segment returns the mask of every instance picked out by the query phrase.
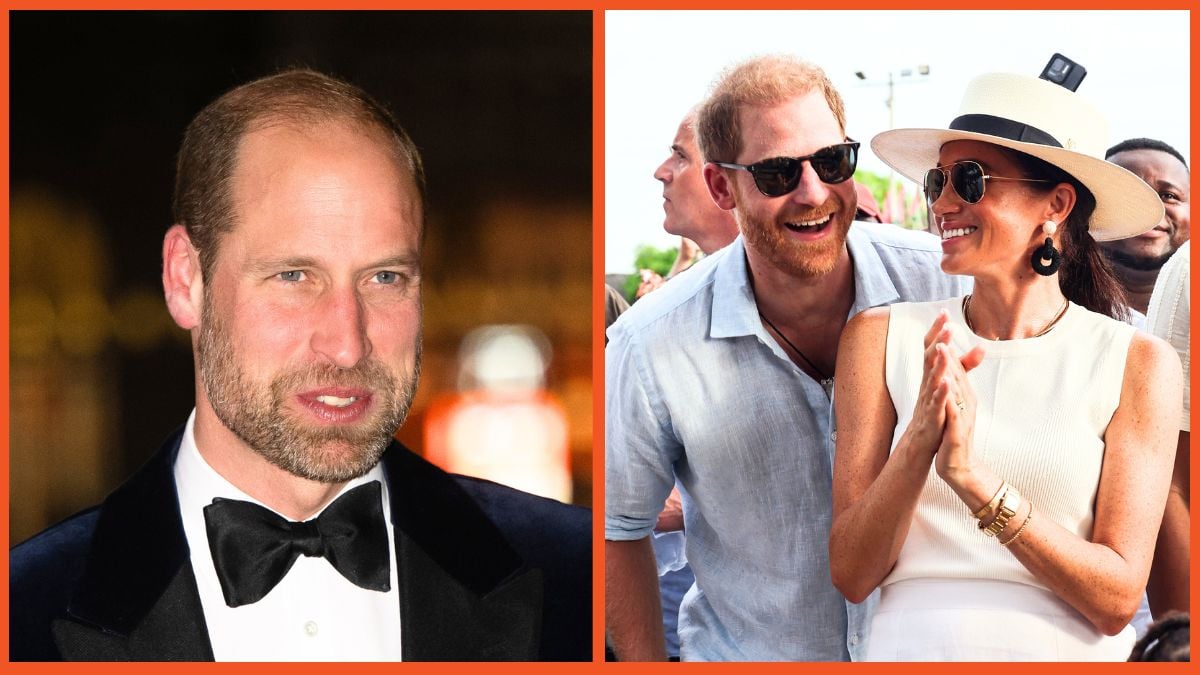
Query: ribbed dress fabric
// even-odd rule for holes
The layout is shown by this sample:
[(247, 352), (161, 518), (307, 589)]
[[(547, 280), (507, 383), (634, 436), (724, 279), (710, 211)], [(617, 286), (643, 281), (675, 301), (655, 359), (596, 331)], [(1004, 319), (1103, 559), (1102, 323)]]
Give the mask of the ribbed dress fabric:
[[(976, 396), (975, 450), (983, 462), (1035, 504), (1038, 519), (1051, 520), (1084, 539), (1091, 537), (1095, 501), (1105, 449), (1104, 435), (1119, 402), (1128, 348), (1135, 328), (1072, 304), (1052, 330), (1041, 337), (1003, 341), (983, 340), (966, 327), (960, 298), (930, 303), (904, 303), (891, 306), (886, 351), (886, 383), (898, 416), (893, 448), (911, 420), (923, 374), (923, 337), (941, 309), (948, 311), (952, 333), (951, 344), (960, 354), (983, 342), (987, 353), (982, 363), (967, 375)], [(1056, 647), (1043, 654), (1000, 651), (971, 653), (970, 638), (938, 635), (931, 644), (954, 644), (953, 653), (926, 653), (916, 658), (1019, 659), (1089, 658), (1088, 643), (1107, 643), (1106, 649), (1090, 652), (1091, 657), (1110, 658), (1122, 650), (1084, 621), (1082, 616), (1056, 598), (996, 539), (984, 536), (969, 510), (931, 467), (913, 521), (895, 567), (885, 579), (882, 611), (898, 611), (897, 601), (945, 592), (947, 597), (971, 598), (967, 604), (977, 610), (1022, 613), (1022, 602), (1037, 613), (1053, 607), (1073, 624), (1067, 632), (1083, 634), (1084, 652)], [(921, 593), (894, 588), (890, 605), (887, 587), (912, 581), (925, 584)], [(903, 658), (874, 643), (870, 652), (889, 658)], [(904, 622), (914, 632), (925, 630), (914, 616)], [(917, 640), (908, 646), (926, 650), (939, 649)], [(945, 586), (944, 581), (963, 580), (965, 584)], [(872, 631), (872, 643), (887, 638)], [(987, 606), (999, 597), (1001, 607)], [(988, 582), (971, 589), (971, 581)], [(1036, 652), (1043, 647), (1027, 645)]]

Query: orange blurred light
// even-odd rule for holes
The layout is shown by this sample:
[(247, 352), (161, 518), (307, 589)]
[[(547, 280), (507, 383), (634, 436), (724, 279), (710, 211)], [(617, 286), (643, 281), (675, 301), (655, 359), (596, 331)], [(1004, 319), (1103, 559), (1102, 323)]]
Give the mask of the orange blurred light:
[(448, 471), (488, 479), (525, 491), (569, 503), (572, 495), (567, 421), (563, 406), (549, 393), (538, 391), (516, 394), (504, 394), (486, 391), (473, 391), (445, 396), (432, 404), (426, 416), (425, 450), (427, 459)]

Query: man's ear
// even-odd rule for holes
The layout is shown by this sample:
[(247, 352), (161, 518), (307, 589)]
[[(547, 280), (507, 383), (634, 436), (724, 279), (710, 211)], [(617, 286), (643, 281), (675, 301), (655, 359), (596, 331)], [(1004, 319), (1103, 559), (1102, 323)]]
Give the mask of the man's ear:
[(723, 210), (730, 211), (737, 205), (733, 195), (733, 186), (726, 172), (714, 164), (706, 163), (703, 168), (703, 176), (711, 197), (716, 205)]
[(203, 281), (198, 253), (192, 244), (184, 226), (177, 224), (171, 227), (165, 235), (162, 254), (163, 260), (162, 280), (167, 308), (177, 325), (186, 330), (190, 330), (198, 326), (202, 315), (203, 297)]

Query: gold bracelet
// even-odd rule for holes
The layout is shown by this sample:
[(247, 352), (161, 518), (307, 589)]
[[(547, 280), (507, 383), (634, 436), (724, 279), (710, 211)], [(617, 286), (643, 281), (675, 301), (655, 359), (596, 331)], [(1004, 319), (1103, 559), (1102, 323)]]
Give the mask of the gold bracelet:
[(1021, 505), (1021, 495), (1015, 488), (1009, 485), (992, 521), (985, 526), (984, 521), (979, 521), (979, 528), (988, 536), (996, 536), (1006, 528), (1008, 521), (1016, 515)]
[(1022, 535), (1032, 518), (1033, 512), (1033, 505), (1030, 500), (1030, 509), (1025, 520), (1015, 534), (1007, 541), (1000, 541), (999, 543), (1003, 546), (1008, 546), (1018, 539)]
[(993, 511), (1001, 500), (1006, 490), (1009, 486), (1007, 482), (1003, 482), (990, 501), (983, 506), (977, 511), (972, 514), (975, 519), (980, 520)]

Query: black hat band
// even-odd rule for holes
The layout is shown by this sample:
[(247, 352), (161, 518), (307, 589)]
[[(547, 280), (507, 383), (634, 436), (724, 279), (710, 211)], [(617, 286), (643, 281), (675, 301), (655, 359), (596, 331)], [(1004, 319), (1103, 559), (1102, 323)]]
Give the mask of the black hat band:
[(948, 125), (951, 130), (980, 133), (1009, 139), (1014, 141), (1038, 144), (1062, 148), (1062, 144), (1051, 135), (1042, 130), (1029, 125), (1004, 118), (985, 114), (970, 114), (957, 117)]

